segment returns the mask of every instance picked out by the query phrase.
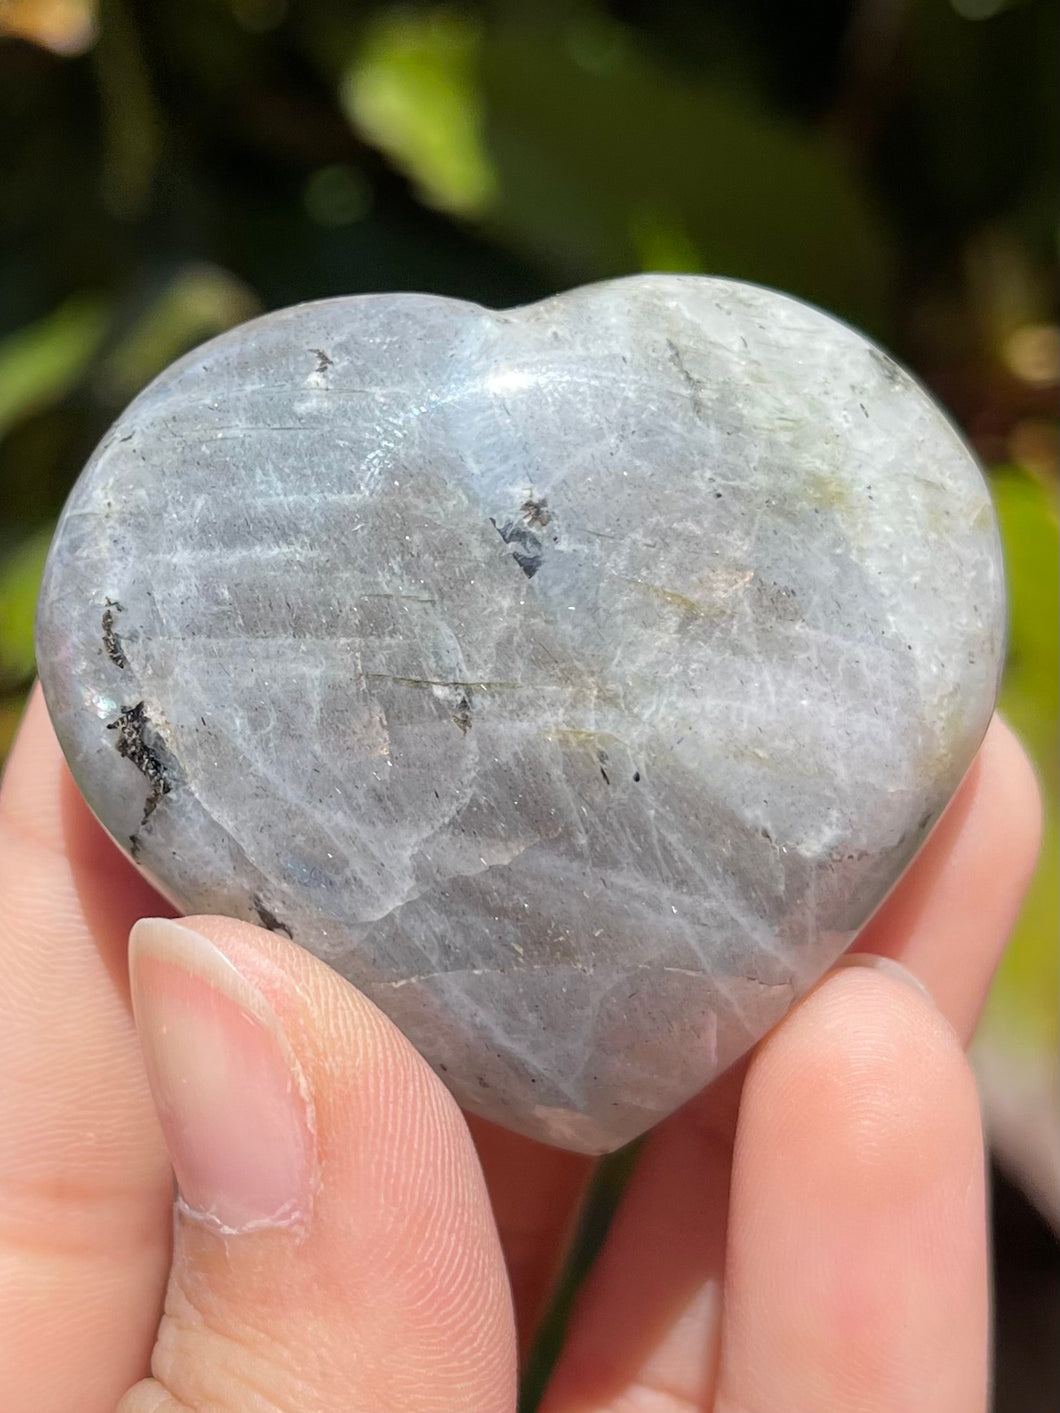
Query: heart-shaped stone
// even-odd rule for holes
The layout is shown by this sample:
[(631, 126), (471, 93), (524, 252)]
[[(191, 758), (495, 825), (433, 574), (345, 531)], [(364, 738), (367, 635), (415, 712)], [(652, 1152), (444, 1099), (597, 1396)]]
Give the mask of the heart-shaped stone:
[(71, 494), (48, 563), (38, 617), (38, 663), (51, 715), (81, 790), (104, 825), (182, 910), (229, 913), (283, 932), (335, 966), (392, 1016), (470, 1109), (543, 1140), (595, 1153), (620, 1145), (681, 1104), (758, 1039), (844, 948), (903, 871), (966, 771), (992, 711), (1003, 647), (1003, 581), (996, 525), (981, 472), (947, 420), (903, 370), (853, 330), (786, 296), (731, 281), (647, 275), (582, 289), (511, 313), (418, 294), (337, 299), (272, 313), (195, 350), (141, 393), (103, 441)]

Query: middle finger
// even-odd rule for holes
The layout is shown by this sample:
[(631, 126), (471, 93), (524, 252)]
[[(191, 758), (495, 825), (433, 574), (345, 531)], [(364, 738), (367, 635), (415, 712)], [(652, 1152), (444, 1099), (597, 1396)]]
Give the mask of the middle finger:
[[(569, 1341), (545, 1402), (546, 1413), (601, 1412), (635, 1406), (638, 1411), (710, 1408), (717, 1365), (731, 1155), (742, 1074), (742, 1067), (703, 1093), (651, 1136), (601, 1255), (582, 1292)], [(1037, 793), (1030, 767), (1010, 732), (995, 721), (973, 767), (932, 838), (870, 929), (873, 949), (899, 960), (924, 981), (963, 1041), (968, 1040), (1033, 865), (1037, 844)]]

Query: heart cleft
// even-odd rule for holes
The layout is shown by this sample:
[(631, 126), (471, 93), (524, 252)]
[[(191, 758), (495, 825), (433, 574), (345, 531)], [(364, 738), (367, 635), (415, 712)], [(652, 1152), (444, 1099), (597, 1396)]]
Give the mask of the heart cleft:
[(140, 394), (102, 441), (71, 493), (48, 559), (37, 618), (38, 665), (51, 716), (78, 785), (104, 827), (181, 911), (228, 914), (281, 932), (336, 967), (400, 1025), (468, 1109), (536, 1138), (592, 1153), (617, 1148), (678, 1107), (755, 1043), (849, 944), (913, 858), (969, 766), (993, 711), (1004, 648), (1004, 586), (997, 526), (981, 470), (945, 416), (908, 374), (856, 331), (789, 297), (737, 281), (653, 274), (591, 286), (504, 314), (425, 294), (333, 299), (268, 314), (192, 351)]

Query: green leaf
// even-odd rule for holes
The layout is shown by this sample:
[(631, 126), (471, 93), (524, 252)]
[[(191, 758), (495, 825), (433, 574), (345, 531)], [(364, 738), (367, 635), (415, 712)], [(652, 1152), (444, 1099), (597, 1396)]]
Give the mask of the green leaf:
[(54, 528), (49, 525), (19, 543), (0, 563), (0, 690), (6, 692), (28, 680), (33, 674), (35, 658), (33, 641), (35, 606), (46, 556)]
[(148, 65), (138, 30), (135, 7), (120, 0), (107, 0), (101, 15), (102, 22), (94, 56), (99, 87), (104, 134), (102, 173), (102, 196), (109, 211), (120, 220), (134, 219), (145, 214), (161, 153), (163, 135), (159, 109), (152, 94)]
[(124, 403), (180, 355), (196, 345), (261, 312), (260, 303), (248, 286), (222, 267), (197, 262), (180, 267), (130, 324), (101, 365), (97, 384), (109, 402)]
[(464, 216), (477, 216), (489, 208), (495, 193), (494, 175), (482, 140), (482, 113), (478, 73), (482, 30), (471, 14), (444, 9), (384, 11), (368, 23), (362, 42), (340, 85), (340, 99), (353, 125), (416, 182), (426, 203)]
[(25, 705), (25, 696), (22, 691), (0, 698), (0, 764), (6, 759), (15, 738)]
[(502, 27), (482, 51), (488, 146), (495, 164), (501, 194), (489, 223), (514, 248), (544, 260), (563, 283), (622, 274), (642, 267), (698, 269), (779, 286), (878, 330), (887, 323), (892, 265), (889, 238), (865, 190), (824, 136), (769, 111), (754, 89), (721, 82), (698, 81), (664, 68), (630, 43), (610, 46), (607, 63), (586, 64), (579, 47), (535, 28)]
[(1009, 654), (1001, 698), (1001, 710), (1024, 743), (1036, 765), (1042, 789), (1045, 820), (1039, 865), (997, 979), (985, 1021), (987, 1034), (1011, 1048), (1056, 1047), (1059, 1038), (1056, 999), (1060, 978), (1060, 960), (1056, 943), (1058, 928), (1058, 744), (1057, 740), (1060, 624), (1058, 620), (1058, 523), (1053, 499), (1039, 482), (1017, 469), (1006, 469), (992, 481), (1005, 548), (1010, 606)]
[(107, 303), (98, 296), (80, 294), (71, 298), (41, 320), (10, 335), (0, 343), (0, 436), (18, 422), (57, 403), (80, 381), (101, 341), (107, 325)]

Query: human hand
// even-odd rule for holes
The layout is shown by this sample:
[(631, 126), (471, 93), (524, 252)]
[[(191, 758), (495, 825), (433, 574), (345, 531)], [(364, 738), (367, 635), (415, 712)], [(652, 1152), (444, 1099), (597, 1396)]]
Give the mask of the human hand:
[[(166, 909), (96, 825), (69, 778), (38, 693), (30, 705), (0, 795), (0, 1401), (4, 1413), (348, 1413), (513, 1413), (517, 1338), (531, 1337), (592, 1164), (463, 1117), (436, 1077), (380, 1013), (331, 970), (281, 937), (221, 917), (139, 927), (130, 952), (134, 999), (153, 1100), (131, 1009), (125, 942), (133, 922)], [(898, 960), (927, 992), (887, 965), (839, 966), (766, 1039), (751, 1058), (651, 1134), (572, 1319), (570, 1336), (544, 1404), (549, 1413), (973, 1413), (986, 1407), (988, 1321), (983, 1149), (974, 1083), (963, 1054), (1035, 859), (1038, 824), (1036, 786), (1020, 747), (999, 722), (930, 843), (858, 942), (861, 952)], [(173, 1223), (171, 1160), (184, 1192)]]

